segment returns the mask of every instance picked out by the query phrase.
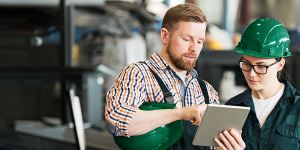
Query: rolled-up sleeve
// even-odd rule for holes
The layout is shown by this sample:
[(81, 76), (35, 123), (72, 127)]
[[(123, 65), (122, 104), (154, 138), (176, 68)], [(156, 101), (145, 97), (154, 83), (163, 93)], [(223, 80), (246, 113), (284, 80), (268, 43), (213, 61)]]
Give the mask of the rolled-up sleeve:
[(212, 85), (210, 85), (206, 80), (205, 82), (207, 89), (209, 97), (209, 99), (210, 103), (219, 104), (220, 104), (218, 93), (214, 88)]
[(108, 92), (106, 97), (105, 118), (108, 124), (106, 125), (111, 133), (118, 136), (128, 136), (128, 125), (134, 114), (138, 108), (143, 102), (145, 98), (145, 88), (143, 78), (144, 80), (142, 73), (136, 65), (132, 64), (124, 68), (117, 78), (117, 80)]

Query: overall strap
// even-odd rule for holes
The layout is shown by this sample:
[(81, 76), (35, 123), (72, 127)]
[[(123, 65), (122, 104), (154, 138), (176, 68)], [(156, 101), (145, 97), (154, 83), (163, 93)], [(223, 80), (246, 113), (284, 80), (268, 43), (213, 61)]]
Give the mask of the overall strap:
[(200, 85), (200, 87), (204, 96), (205, 100), (205, 104), (209, 104), (209, 98), (208, 93), (205, 82), (201, 79), (198, 80), (198, 81)]
[(160, 87), (164, 95), (165, 102), (166, 101), (169, 103), (174, 103), (173, 100), (172, 93), (168, 90), (166, 86), (160, 77), (147, 65), (149, 64), (147, 64), (143, 61), (139, 62), (145, 64), (146, 64), (151, 72), (154, 76)]
[[(192, 144), (192, 142), (195, 136), (198, 126), (194, 125), (189, 121), (184, 120), (183, 122), (182, 120), (183, 133), (181, 139), (176, 142), (171, 148), (171, 150), (210, 150), (212, 149), (208, 146), (196, 146)], [(205, 103), (208, 104), (209, 102), (209, 98), (208, 93), (205, 82), (201, 79), (202, 80), (198, 80), (198, 82), (199, 84), (205, 99)]]

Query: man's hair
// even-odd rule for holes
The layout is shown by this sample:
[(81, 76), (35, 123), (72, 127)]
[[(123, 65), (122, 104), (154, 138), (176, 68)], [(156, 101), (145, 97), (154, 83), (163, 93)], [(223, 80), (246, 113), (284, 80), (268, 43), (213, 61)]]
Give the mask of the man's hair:
[(164, 16), (162, 24), (162, 28), (167, 28), (165, 29), (170, 30), (174, 29), (174, 28), (178, 22), (183, 21), (188, 22), (192, 22), (207, 23), (207, 20), (205, 15), (201, 9), (197, 6), (193, 4), (189, 3), (184, 3), (186, 4), (180, 4), (169, 9)]

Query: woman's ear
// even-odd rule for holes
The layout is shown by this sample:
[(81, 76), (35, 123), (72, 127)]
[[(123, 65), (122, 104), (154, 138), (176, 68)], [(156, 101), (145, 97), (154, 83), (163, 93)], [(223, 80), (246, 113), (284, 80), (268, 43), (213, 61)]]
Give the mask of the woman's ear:
[(166, 28), (162, 28), (161, 31), (161, 35), (160, 33), (162, 43), (165, 45), (168, 44), (169, 38), (170, 37), (169, 34), (170, 34), (168, 30)]
[(279, 66), (278, 68), (279, 70), (277, 71), (281, 71), (284, 67), (285, 63), (285, 58), (283, 58), (278, 62)]

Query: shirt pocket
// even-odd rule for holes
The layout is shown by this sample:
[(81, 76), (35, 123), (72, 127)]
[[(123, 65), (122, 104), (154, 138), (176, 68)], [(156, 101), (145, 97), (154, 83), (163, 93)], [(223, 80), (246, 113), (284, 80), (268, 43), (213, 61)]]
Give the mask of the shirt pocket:
[(276, 129), (276, 133), (274, 137), (274, 147), (271, 149), (280, 150), (295, 150), (300, 148), (299, 144), (300, 134), (300, 127), (293, 127), (285, 126), (281, 126)]

